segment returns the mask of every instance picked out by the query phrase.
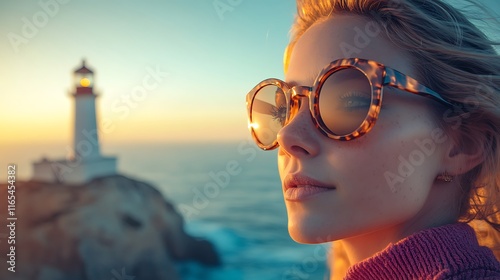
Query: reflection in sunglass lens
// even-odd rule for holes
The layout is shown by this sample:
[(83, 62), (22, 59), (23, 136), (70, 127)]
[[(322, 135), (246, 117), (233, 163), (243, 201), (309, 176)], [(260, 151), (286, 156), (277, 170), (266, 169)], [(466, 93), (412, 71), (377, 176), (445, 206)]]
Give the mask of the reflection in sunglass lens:
[(281, 88), (274, 85), (267, 85), (260, 89), (255, 95), (251, 109), (251, 126), (256, 136), (261, 143), (266, 146), (272, 145), (276, 139), (278, 131), (283, 127), (286, 121), (287, 112), (285, 96)]
[(372, 97), (370, 82), (364, 74), (354, 68), (346, 68), (337, 71), (330, 75), (325, 82), (320, 90), (319, 101), (319, 113), (320, 117), (319, 121), (328, 129), (330, 133), (340, 136), (349, 134), (357, 130), (361, 125), (365, 119), (369, 111)]

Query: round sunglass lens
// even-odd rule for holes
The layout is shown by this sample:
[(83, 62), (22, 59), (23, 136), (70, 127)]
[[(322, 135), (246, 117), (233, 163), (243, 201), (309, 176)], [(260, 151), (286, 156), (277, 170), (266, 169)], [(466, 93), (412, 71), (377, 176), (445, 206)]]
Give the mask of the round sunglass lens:
[(285, 124), (287, 114), (286, 101), (285, 96), (282, 89), (275, 85), (268, 85), (261, 88), (256, 94), (253, 101), (251, 109), (251, 124), (250, 124), (254, 134), (261, 143), (265, 146), (273, 145), (277, 138), (277, 133)]
[(352, 133), (358, 129), (366, 118), (369, 112), (372, 101), (372, 90), (370, 82), (364, 73), (354, 68), (345, 68), (335, 72), (328, 77), (321, 88), (319, 97), (318, 106), (320, 118), (320, 122), (333, 134), (339, 136), (343, 136)]

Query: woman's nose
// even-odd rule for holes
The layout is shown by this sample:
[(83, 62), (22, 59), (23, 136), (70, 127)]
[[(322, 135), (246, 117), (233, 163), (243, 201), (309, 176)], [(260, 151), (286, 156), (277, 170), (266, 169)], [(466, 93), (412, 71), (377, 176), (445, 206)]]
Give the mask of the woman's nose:
[(315, 126), (309, 107), (309, 98), (305, 97), (300, 97), (300, 103), (297, 97), (295, 101), (297, 105), (300, 105), (294, 116), (291, 116), (289, 122), (278, 132), (277, 139), (280, 149), (282, 149), (288, 154), (295, 157), (311, 157), (317, 155), (320, 149), (320, 142), (322, 135)]

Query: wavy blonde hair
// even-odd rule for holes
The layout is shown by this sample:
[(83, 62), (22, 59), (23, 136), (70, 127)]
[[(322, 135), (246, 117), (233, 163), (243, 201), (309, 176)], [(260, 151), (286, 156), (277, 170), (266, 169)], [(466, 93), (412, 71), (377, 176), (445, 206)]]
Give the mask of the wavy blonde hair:
[[(500, 221), (499, 206), (500, 190), (500, 57), (494, 48), (500, 44), (490, 39), (459, 10), (440, 0), (297, 0), (297, 14), (291, 32), (291, 40), (285, 52), (284, 67), (286, 73), (291, 52), (298, 39), (315, 23), (340, 14), (352, 14), (364, 16), (377, 23), (392, 43), (409, 52), (413, 60), (418, 80), (438, 92), (445, 98), (457, 104), (459, 109), (454, 112), (447, 112), (438, 119), (442, 126), (449, 131), (454, 130), (455, 140), (465, 146), (484, 150), (484, 161), (477, 167), (460, 177), (460, 183), (463, 193), (460, 203), (460, 221), (467, 222), (474, 228), (481, 244), (491, 248), (500, 261)], [(332, 279), (340, 279), (349, 265), (340, 243), (335, 241), (332, 266), (335, 273)], [(486, 11), (481, 5), (468, 1), (479, 11)]]

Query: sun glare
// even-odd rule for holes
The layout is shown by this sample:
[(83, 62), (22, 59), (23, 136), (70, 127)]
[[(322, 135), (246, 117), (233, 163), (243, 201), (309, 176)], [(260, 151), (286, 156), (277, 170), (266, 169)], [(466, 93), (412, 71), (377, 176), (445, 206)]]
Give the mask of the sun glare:
[(248, 126), (249, 128), (258, 129), (259, 128), (259, 124), (257, 123), (249, 123)]

